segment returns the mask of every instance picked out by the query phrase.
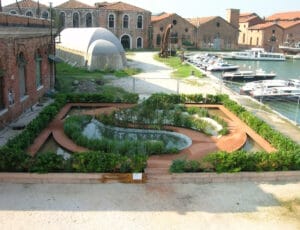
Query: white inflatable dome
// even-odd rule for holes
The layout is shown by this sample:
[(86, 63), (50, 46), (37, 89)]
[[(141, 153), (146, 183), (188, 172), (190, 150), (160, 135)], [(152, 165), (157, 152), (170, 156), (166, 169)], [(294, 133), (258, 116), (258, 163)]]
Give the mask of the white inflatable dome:
[[(60, 34), (60, 43), (57, 44), (57, 55), (66, 61), (71, 63), (74, 65), (82, 67), (84, 66), (91, 70), (103, 70), (103, 68), (107, 67), (113, 70), (116, 69), (123, 69), (126, 65), (126, 59), (125, 52), (121, 43), (117, 37), (110, 31), (104, 28), (96, 27), (98, 28), (67, 28), (63, 30)], [(105, 56), (105, 59), (97, 56)], [(97, 61), (93, 61), (93, 58), (99, 60)], [(101, 63), (106, 60), (107, 60), (107, 63)], [(102, 62), (98, 61), (101, 60)]]

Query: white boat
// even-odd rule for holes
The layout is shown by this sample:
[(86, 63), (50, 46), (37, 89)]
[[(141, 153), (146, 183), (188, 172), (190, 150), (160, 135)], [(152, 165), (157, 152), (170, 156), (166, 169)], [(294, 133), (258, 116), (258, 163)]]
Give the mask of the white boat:
[(261, 80), (259, 81), (249, 82), (243, 85), (240, 89), (240, 94), (243, 94), (250, 95), (250, 93), (254, 90), (263, 89), (267, 89), (275, 87), (281, 87), (288, 86), (288, 84), (289, 82), (285, 80)]
[(299, 101), (300, 99), (300, 88), (298, 87), (288, 86), (284, 86), (282, 87), (262, 88), (251, 91), (250, 95), (255, 98), (261, 100), (274, 100), (293, 101)]
[(276, 77), (276, 74), (272, 72), (270, 73), (268, 73), (260, 69), (255, 70), (257, 71), (243, 71), (228, 73), (229, 72), (225, 73), (222, 74), (222, 78), (223, 80), (232, 81), (254, 81), (272, 79)]
[(300, 41), (292, 44), (287, 43), (283, 45), (280, 45), (279, 48), (280, 49), (284, 52), (286, 53), (293, 54), (300, 54)]
[(286, 59), (284, 55), (280, 53), (273, 53), (264, 51), (264, 49), (262, 48), (251, 48), (253, 49), (237, 52), (233, 52), (226, 54), (222, 55), (223, 59), (227, 59), (246, 60), (256, 60), (261, 61), (259, 60), (270, 61), (285, 61)]
[(300, 79), (290, 79), (289, 78), (288, 83), (289, 86), (300, 87)]
[(235, 71), (240, 68), (239, 67), (238, 65), (234, 65), (222, 62), (217, 62), (213, 64), (208, 66), (207, 69), (209, 71)]

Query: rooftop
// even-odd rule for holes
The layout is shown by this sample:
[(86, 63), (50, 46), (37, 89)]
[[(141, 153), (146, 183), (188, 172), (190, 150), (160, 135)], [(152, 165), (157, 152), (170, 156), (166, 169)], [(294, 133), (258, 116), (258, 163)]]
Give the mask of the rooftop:
[(133, 5), (122, 2), (109, 3), (105, 2), (102, 2), (98, 4), (96, 3), (95, 5), (101, 8), (103, 8), (107, 10), (124, 11), (144, 12), (147, 12), (147, 10), (143, 9)]
[(59, 5), (54, 8), (70, 9), (91, 8), (95, 8), (95, 7), (81, 2), (74, 0), (68, 0), (70, 1), (65, 2), (60, 5)]
[(36, 1), (28, 0), (21, 0), (23, 1), (18, 1), (18, 4), (17, 3), (13, 3), (2, 7), (13, 8), (18, 8), (18, 5), (19, 5), (20, 8), (35, 8), (42, 7), (44, 8), (49, 7), (45, 5), (37, 2)]
[(212, 16), (208, 17), (204, 17), (190, 18), (186, 19), (195, 26), (200, 26), (198, 25), (204, 24), (218, 17), (219, 16)]
[(300, 20), (300, 11), (291, 11), (289, 12), (282, 12), (274, 14), (266, 18), (267, 21), (271, 21), (284, 20)]

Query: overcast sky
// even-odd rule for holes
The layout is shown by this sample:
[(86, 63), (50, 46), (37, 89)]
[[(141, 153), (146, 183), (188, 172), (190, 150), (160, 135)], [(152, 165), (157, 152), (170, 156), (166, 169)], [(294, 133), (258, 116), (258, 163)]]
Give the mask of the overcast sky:
[[(253, 12), (257, 13), (260, 17), (266, 17), (278, 12), (293, 11), (300, 11), (300, 0), (124, 0), (121, 2), (125, 2), (142, 8), (151, 11), (153, 14), (161, 12), (176, 13), (183, 17), (194, 17), (217, 16), (225, 17), (226, 13), (226, 9), (231, 8), (236, 8), (241, 10), (241, 12)], [(41, 4), (49, 5), (49, 2), (52, 2), (54, 7), (62, 3), (68, 0), (39, 0)], [(79, 0), (82, 2), (87, 4), (92, 5), (96, 2), (101, 2), (106, 1), (104, 0), (100, 0), (96, 1), (92, 0)], [(9, 5), (7, 4), (15, 3), (16, 0), (2, 0), (2, 6)], [(118, 0), (113, 1), (109, 0), (106, 0), (107, 2), (117, 2)]]

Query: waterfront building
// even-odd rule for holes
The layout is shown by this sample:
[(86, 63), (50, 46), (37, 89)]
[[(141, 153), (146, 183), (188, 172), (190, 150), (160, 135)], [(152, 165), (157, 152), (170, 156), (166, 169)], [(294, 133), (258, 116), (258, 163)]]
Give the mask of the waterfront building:
[(196, 47), (199, 48), (206, 49), (206, 48), (218, 50), (225, 49), (236, 49), (238, 42), (238, 27), (219, 16), (212, 16), (210, 17), (206, 17), (190, 18), (189, 21), (195, 26), (197, 30), (196, 35)]
[[(240, 47), (244, 46), (247, 48), (250, 43), (250, 39), (251, 37), (249, 29), (252, 26), (263, 22), (263, 19), (259, 17), (256, 13), (243, 13), (241, 14), (240, 14), (238, 19), (239, 33), (238, 43)], [(259, 43), (259, 39), (257, 40), (254, 39), (254, 41), (251, 41), (251, 43), (255, 41), (255, 43)]]
[(31, 17), (4, 13), (0, 13), (0, 91), (0, 128), (2, 128), (9, 122), (15, 119), (25, 111), (29, 109), (38, 102), (40, 98), (54, 86), (54, 63), (48, 58), (53, 56), (54, 50), (50, 28), (50, 21), (45, 19)]
[(240, 14), (239, 19), (239, 27), (240, 31), (239, 36), (239, 46), (244, 48), (255, 47), (261, 47), (269, 51), (275, 52), (279, 51), (279, 45), (286, 43), (292, 44), (300, 41), (300, 11), (293, 12), (284, 12), (276, 13), (262, 20), (257, 14), (253, 13), (246, 13)]
[(155, 48), (160, 48), (162, 41), (163, 35), (168, 25), (173, 25), (170, 32), (170, 36), (169, 43), (172, 49), (179, 49), (183, 47), (196, 47), (196, 40), (195, 42), (196, 35), (196, 27), (191, 23), (187, 20), (175, 13), (167, 13), (163, 12), (163, 13), (156, 15), (152, 15), (151, 20), (152, 31), (153, 36), (152, 47)]

